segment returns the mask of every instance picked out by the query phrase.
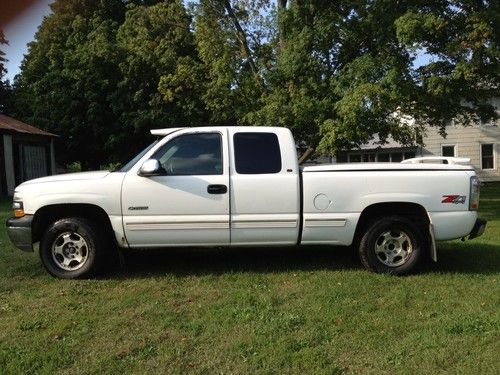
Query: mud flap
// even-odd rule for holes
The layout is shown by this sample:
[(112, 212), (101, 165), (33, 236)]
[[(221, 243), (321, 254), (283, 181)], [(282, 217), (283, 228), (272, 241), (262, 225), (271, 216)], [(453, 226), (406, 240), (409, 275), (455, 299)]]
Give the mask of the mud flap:
[(437, 251), (435, 237), (434, 232), (434, 228), (432, 223), (429, 223), (429, 231), (430, 249), (430, 253), (431, 259), (435, 262), (437, 262)]

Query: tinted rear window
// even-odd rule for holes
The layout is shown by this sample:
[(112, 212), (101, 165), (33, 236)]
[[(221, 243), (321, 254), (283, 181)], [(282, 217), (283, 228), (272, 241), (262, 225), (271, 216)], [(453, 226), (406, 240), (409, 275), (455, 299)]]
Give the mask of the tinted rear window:
[(233, 139), (234, 143), (235, 165), (237, 173), (242, 174), (263, 174), (276, 173), (280, 172), (282, 167), (280, 150), (278, 138), (275, 133), (259, 133), (236, 133)]

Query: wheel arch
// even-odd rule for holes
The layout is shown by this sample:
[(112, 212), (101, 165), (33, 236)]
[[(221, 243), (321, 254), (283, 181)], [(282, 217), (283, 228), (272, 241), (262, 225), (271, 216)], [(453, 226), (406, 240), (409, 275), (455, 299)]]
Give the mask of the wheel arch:
[(79, 203), (77, 204), (54, 204), (43, 206), (36, 211), (33, 218), (32, 227), (32, 241), (36, 242), (40, 241), (43, 234), (49, 225), (59, 219), (67, 217), (81, 217), (99, 223), (107, 236), (116, 244), (116, 239), (113, 233), (112, 225), (108, 215), (104, 209), (98, 205), (92, 204)]
[(396, 202), (389, 202), (377, 203), (367, 206), (361, 213), (356, 228), (354, 236), (354, 244), (357, 246), (362, 235), (366, 229), (375, 219), (395, 215), (403, 216), (412, 220), (419, 228), (426, 239), (430, 241), (430, 220), (427, 210), (421, 204), (410, 202)]

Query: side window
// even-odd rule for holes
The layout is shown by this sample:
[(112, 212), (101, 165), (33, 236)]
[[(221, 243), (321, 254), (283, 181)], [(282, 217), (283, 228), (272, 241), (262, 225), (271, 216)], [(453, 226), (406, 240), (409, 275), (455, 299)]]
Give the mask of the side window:
[(168, 175), (218, 175), (223, 174), (221, 135), (217, 133), (198, 133), (194, 134), (189, 134), (181, 135), (171, 140), (160, 148), (152, 157), (158, 160)]
[(481, 144), (481, 165), (482, 169), (494, 169), (494, 149), (493, 144)]
[(442, 149), (441, 152), (442, 156), (447, 157), (455, 157), (455, 145), (441, 145)]
[(238, 174), (261, 174), (278, 173), (282, 170), (281, 154), (277, 135), (273, 133), (263, 133), (259, 132), (251, 133), (244, 132), (234, 134), (233, 140), (234, 142), (235, 167)]

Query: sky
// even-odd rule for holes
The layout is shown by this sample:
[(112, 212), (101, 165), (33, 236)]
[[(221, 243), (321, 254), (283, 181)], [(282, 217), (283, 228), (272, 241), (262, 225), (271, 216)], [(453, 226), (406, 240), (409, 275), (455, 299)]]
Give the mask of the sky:
[(38, 27), (42, 23), (43, 17), (50, 13), (49, 4), (54, 0), (39, 0), (29, 8), (15, 18), (5, 27), (4, 32), (5, 36), (10, 44), (2, 46), (2, 50), (5, 52), (8, 61), (5, 66), (7, 70), (6, 78), (12, 82), (13, 78), (19, 71), (19, 67), (25, 53), (27, 53), (27, 43), (33, 40)]

